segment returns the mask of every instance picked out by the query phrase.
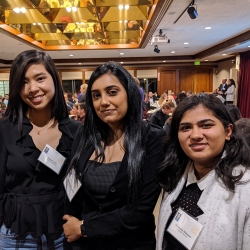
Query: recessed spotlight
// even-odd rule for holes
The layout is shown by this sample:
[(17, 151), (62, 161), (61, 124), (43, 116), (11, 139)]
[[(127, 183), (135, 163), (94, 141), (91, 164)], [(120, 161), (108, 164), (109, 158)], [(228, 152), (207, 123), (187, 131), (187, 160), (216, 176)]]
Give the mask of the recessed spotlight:
[(204, 60), (207, 61), (209, 60)]
[(72, 9), (73, 12), (76, 12), (77, 11), (77, 7), (73, 6)]
[(41, 23), (36, 23), (39, 25), (41, 25)]
[(73, 57), (73, 54), (68, 55), (71, 57)]
[(80, 65), (81, 65), (81, 63), (77, 63)]
[(122, 10), (123, 9), (123, 5), (119, 5), (119, 9)]
[(119, 23), (122, 23), (122, 20), (119, 20)]
[(123, 64), (123, 62), (119, 62), (122, 64)]
[(175, 53), (175, 51), (171, 51), (171, 53)]
[(124, 55), (123, 51), (122, 53), (121, 51), (120, 55)]
[(124, 20), (124, 23), (127, 23), (128, 21), (129, 20)]
[(210, 29), (212, 28), (210, 27), (205, 27), (205, 29), (209, 30)]
[(188, 42), (184, 42), (184, 44), (190, 44)]
[(129, 5), (125, 5), (125, 9), (128, 10), (129, 9)]
[(228, 54), (222, 54), (222, 56), (226, 56)]
[(167, 61), (162, 61), (165, 62)]

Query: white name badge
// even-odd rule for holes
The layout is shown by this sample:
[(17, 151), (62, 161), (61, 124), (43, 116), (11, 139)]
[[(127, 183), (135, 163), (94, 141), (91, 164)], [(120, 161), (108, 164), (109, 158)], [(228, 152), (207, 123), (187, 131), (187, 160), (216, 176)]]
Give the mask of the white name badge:
[(66, 159), (66, 158), (53, 148), (47, 144), (46, 144), (38, 159), (38, 161), (39, 161), (58, 174), (59, 174)]
[(80, 181), (76, 176), (75, 171), (74, 169), (71, 169), (69, 173), (67, 175), (63, 183), (69, 200), (71, 202), (73, 198), (82, 185)]
[(190, 250), (194, 244), (203, 227), (203, 225), (201, 224), (195, 219), (189, 215), (183, 210), (180, 207), (168, 228), (167, 231), (173, 236), (182, 244), (188, 249)]

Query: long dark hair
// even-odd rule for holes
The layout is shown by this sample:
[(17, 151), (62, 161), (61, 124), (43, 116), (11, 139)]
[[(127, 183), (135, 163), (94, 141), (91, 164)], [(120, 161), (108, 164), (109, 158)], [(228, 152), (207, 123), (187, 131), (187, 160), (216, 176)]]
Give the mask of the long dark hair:
[(234, 85), (236, 89), (236, 85), (234, 79), (229, 79), (230, 83), (232, 84), (230, 85)]
[(98, 117), (94, 109), (92, 99), (91, 92), (93, 83), (100, 77), (105, 74), (110, 74), (116, 76), (125, 89), (127, 93), (128, 110), (124, 118), (124, 147), (128, 160), (128, 174), (129, 178), (128, 191), (128, 203), (135, 204), (140, 194), (142, 170), (141, 169), (145, 160), (146, 129), (146, 128), (141, 119), (141, 99), (138, 87), (133, 78), (126, 69), (119, 64), (111, 61), (103, 65), (97, 67), (90, 77), (86, 94), (86, 103), (87, 109), (84, 127), (82, 127), (79, 133), (80, 139), (79, 145), (70, 163), (70, 168), (77, 165), (80, 157), (83, 154), (88, 150), (90, 146), (94, 145), (96, 158), (99, 158), (103, 162), (105, 158), (104, 151), (109, 139), (113, 136), (112, 131), (109, 126)]
[[(200, 94), (198, 95), (193, 95), (183, 100), (175, 110), (172, 117), (171, 128), (164, 146), (166, 154), (165, 158), (158, 171), (158, 181), (165, 191), (170, 192), (176, 187), (186, 168), (187, 163), (190, 159), (184, 152), (181, 147), (178, 138), (178, 133), (179, 125), (184, 113), (195, 108), (200, 105), (212, 112), (215, 117), (221, 121), (225, 129), (231, 124), (233, 125), (233, 130), (229, 141), (225, 141), (224, 149), (226, 154), (226, 156), (221, 159), (215, 167), (215, 172), (222, 180), (226, 187), (233, 191), (235, 188), (235, 184), (239, 183), (240, 180), (243, 175), (243, 172), (238, 175), (233, 175), (233, 168), (241, 164), (245, 166), (249, 163), (249, 151), (247, 154), (247, 149), (245, 144), (236, 134), (234, 123), (225, 106), (215, 96), (206, 94)], [(223, 149), (221, 153), (222, 155)]]
[(42, 64), (51, 76), (53, 80), (55, 88), (55, 94), (51, 102), (52, 102), (51, 118), (55, 118), (55, 120), (60, 121), (68, 116), (67, 108), (65, 102), (60, 80), (56, 67), (53, 61), (50, 56), (46, 53), (41, 51), (32, 50), (28, 50), (19, 54), (15, 59), (12, 64), (10, 72), (10, 77), (9, 82), (10, 86), (9, 101), (7, 109), (5, 113), (5, 119), (9, 119), (14, 122), (18, 122), (18, 127), (21, 131), (23, 116), (28, 110), (28, 106), (21, 98), (20, 93), (24, 86), (24, 77), (28, 66), (35, 64)]

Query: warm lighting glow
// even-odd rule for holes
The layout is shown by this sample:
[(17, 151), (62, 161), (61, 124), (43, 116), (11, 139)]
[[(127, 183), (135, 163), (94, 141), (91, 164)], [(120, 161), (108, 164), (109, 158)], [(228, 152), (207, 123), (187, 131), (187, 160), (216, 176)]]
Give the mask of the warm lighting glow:
[(222, 56), (226, 56), (228, 54), (222, 54)]
[(175, 53), (175, 51), (171, 51), (171, 53)]
[(122, 53), (121, 51), (120, 55), (124, 55), (123, 51)]
[(77, 7), (73, 6), (75, 7), (72, 7), (72, 11), (75, 12), (77, 11)]
[(122, 23), (122, 20), (120, 20), (119, 23)]
[(71, 7), (66, 7), (67, 12), (71, 12)]
[(14, 8), (13, 10), (15, 11), (13, 12), (20, 13), (20, 9), (18, 8)]
[(119, 5), (119, 9), (122, 10), (123, 9), (123, 5)]
[(124, 20), (124, 23), (127, 23), (128, 21), (129, 20)]
[(125, 5), (125, 9), (128, 10), (129, 9), (129, 5)]
[(20, 11), (23, 13), (27, 12), (25, 11), (27, 10), (23, 7), (19, 9), (21, 10)]
[(190, 44), (188, 42), (184, 42), (184, 44)]
[(119, 62), (122, 64), (123, 64), (123, 62)]
[(41, 23), (36, 23), (39, 25), (41, 25)]

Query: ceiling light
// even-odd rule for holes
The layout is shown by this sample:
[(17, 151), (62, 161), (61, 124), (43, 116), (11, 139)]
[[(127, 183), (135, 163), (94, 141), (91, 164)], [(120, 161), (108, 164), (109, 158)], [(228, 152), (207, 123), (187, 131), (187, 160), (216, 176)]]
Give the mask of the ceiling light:
[(122, 20), (120, 20), (119, 23), (122, 23)]
[(33, 25), (36, 25), (36, 23), (33, 23)]
[(184, 42), (184, 44), (190, 44), (188, 42)]
[(41, 23), (36, 23), (39, 25), (41, 25)]
[(123, 62), (119, 62), (122, 64), (123, 64)]
[(77, 63), (80, 65), (81, 65), (81, 63)]
[(160, 53), (160, 50), (159, 50), (157, 45), (155, 45), (154, 52), (156, 53)]
[(20, 13), (20, 9), (18, 8), (14, 8), (13, 10), (15, 11), (13, 12)]
[(165, 62), (167, 61), (162, 61)]
[(204, 60), (207, 61), (209, 60)]
[(175, 51), (171, 51), (171, 53), (175, 53)]
[(212, 28), (210, 27), (205, 27), (206, 30), (207, 28), (207, 30)]
[(222, 54), (222, 56), (226, 56), (228, 54)]
[(20, 11), (23, 13), (27, 12), (25, 11), (27, 10), (23, 7), (19, 9), (21, 10)]
[(119, 5), (119, 9), (122, 10), (123, 9), (123, 5)]
[(250, 46), (250, 45), (248, 46), (249, 48)]
[(73, 54), (68, 55), (71, 57), (73, 57)]
[(71, 7), (66, 7), (67, 12), (71, 12)]
[(120, 55), (124, 55), (123, 51), (122, 53), (121, 51)]
[(77, 11), (77, 7), (73, 6), (72, 9), (73, 12), (76, 12)]
[(128, 10), (129, 9), (129, 5), (125, 5), (125, 9)]
[(124, 23), (127, 23), (128, 21), (129, 20), (124, 20)]

